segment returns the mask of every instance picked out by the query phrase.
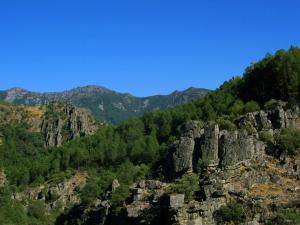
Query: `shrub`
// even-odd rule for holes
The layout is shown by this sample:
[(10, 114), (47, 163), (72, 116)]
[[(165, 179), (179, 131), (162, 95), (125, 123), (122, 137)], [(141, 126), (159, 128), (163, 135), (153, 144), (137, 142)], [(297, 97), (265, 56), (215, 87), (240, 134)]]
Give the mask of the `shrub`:
[(222, 118), (221, 118), (217, 119), (217, 121), (218, 125), (219, 123), (220, 129), (223, 129), (231, 131), (236, 130), (237, 128), (235, 124), (229, 120)]
[(278, 224), (283, 225), (291, 225), (300, 224), (300, 216), (299, 212), (296, 212), (296, 210), (288, 209), (283, 209), (285, 210), (280, 210), (280, 211), (276, 213), (275, 217), (268, 221), (268, 225)]
[(264, 104), (264, 108), (267, 110), (271, 110), (276, 108), (275, 107), (278, 105), (278, 101), (274, 99), (272, 99), (268, 101)]
[(280, 150), (285, 151), (290, 155), (294, 155), (295, 154), (299, 151), (300, 147), (300, 130), (295, 129), (291, 128), (285, 128), (287, 129), (283, 129), (280, 134), (277, 141), (277, 144)]
[(254, 112), (260, 110), (259, 104), (257, 102), (253, 101), (251, 101), (247, 102), (244, 106), (244, 112), (246, 113), (250, 112)]
[(184, 175), (179, 179), (174, 182), (170, 187), (170, 189), (169, 191), (173, 193), (178, 193), (185, 194), (185, 199), (187, 200), (191, 200), (195, 193), (195, 192), (199, 191), (200, 187), (199, 186), (199, 178), (197, 174), (188, 174)]
[(204, 175), (207, 171), (207, 167), (209, 166), (210, 162), (209, 160), (205, 160), (199, 159), (198, 163), (197, 164), (197, 169), (196, 167), (197, 172), (201, 175)]
[(124, 184), (120, 184), (122, 185), (119, 187), (112, 193), (111, 200), (112, 205), (116, 206), (122, 204), (126, 199), (130, 197), (130, 193), (129, 186)]
[(31, 202), (31, 203), (28, 208), (28, 215), (37, 219), (41, 219), (44, 218), (45, 214), (45, 204), (44, 206), (43, 202), (39, 201), (35, 201)]
[(222, 206), (220, 209), (215, 212), (215, 217), (219, 224), (223, 224), (227, 222), (232, 222), (235, 224), (237, 224), (245, 222), (246, 218), (246, 206), (240, 203), (235, 202), (231, 202), (226, 205), (227, 206)]
[(271, 133), (267, 131), (261, 131), (260, 133), (259, 131), (259, 136), (260, 140), (261, 140), (266, 143), (269, 144), (273, 143), (273, 137)]

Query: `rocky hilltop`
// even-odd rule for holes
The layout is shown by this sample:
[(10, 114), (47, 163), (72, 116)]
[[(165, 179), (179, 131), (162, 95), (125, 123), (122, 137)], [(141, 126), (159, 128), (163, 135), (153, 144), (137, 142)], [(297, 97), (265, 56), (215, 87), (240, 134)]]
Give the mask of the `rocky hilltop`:
[(52, 101), (63, 101), (72, 103), (76, 106), (90, 110), (95, 117), (100, 120), (113, 123), (118, 123), (129, 118), (140, 116), (145, 112), (152, 111), (160, 109), (164, 109), (189, 102), (196, 99), (204, 96), (209, 90), (198, 88), (192, 88), (182, 91), (176, 91), (168, 95), (159, 95), (147, 97), (136, 97), (129, 94), (124, 94), (116, 92), (100, 86), (86, 86), (76, 88), (62, 92), (46, 93), (41, 93), (31, 92), (21, 88), (14, 88), (0, 92), (0, 100), (16, 104), (33, 105), (41, 105), (46, 104)]
[(94, 134), (98, 128), (104, 125), (97, 122), (86, 109), (79, 108), (69, 104), (53, 102), (46, 105), (40, 106), (18, 106), (5, 103), (0, 105), (0, 125), (3, 126), (10, 124), (26, 124), (23, 126), (29, 126), (29, 130), (35, 133), (41, 134), (43, 140), (45, 145), (50, 147), (62, 145), (65, 141), (72, 140), (76, 138)]

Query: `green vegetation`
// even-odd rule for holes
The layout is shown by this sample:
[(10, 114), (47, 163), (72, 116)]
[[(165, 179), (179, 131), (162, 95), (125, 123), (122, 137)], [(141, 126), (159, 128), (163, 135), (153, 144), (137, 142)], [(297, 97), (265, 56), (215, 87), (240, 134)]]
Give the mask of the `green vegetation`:
[(259, 133), (259, 138), (264, 142), (269, 144), (273, 144), (273, 138), (272, 134), (268, 131), (262, 131), (260, 132)]
[(244, 80), (242, 89), (241, 94), (242, 99), (247, 101), (251, 100), (255, 100), (261, 104), (263, 104), (271, 99), (281, 100), (289, 102), (293, 102), (300, 103), (300, 95), (299, 91), (300, 85), (300, 49), (295, 47), (291, 47), (288, 51), (282, 50), (277, 51), (274, 55), (269, 54), (262, 60), (257, 63), (253, 64), (247, 68), (244, 76)]
[(38, 180), (43, 181), (45, 176), (49, 170), (48, 160), (48, 156), (43, 149), (43, 144), (41, 138), (39, 134), (35, 134), (28, 131), (26, 124), (13, 124), (5, 127), (0, 127), (0, 132), (3, 136), (2, 141), (3, 143), (0, 147), (0, 167), (5, 169), (6, 174), (9, 180), (10, 184), (18, 186), (27, 185), (30, 183), (36, 182)]
[(5, 188), (0, 188), (0, 224), (7, 225), (13, 224), (20, 225), (18, 224), (27, 225), (44, 225), (53, 224), (55, 220), (55, 213), (52, 215), (46, 215), (45, 204), (40, 201), (34, 201), (30, 202), (27, 212), (24, 209), (23, 205), (19, 201), (11, 199), (11, 192), (8, 188), (4, 187)]
[(288, 154), (293, 155), (299, 152), (300, 150), (300, 130), (296, 129), (286, 128), (287, 129), (283, 129), (280, 134), (277, 141), (278, 142), (278, 146), (282, 151), (286, 151)]
[(281, 209), (283, 210), (279, 210), (276, 214), (275, 217), (270, 220), (267, 224), (270, 225), (276, 224), (285, 225), (296, 225), (300, 224), (300, 217), (299, 210), (297, 213), (296, 209)]
[(205, 160), (199, 159), (198, 164), (197, 162), (197, 167), (196, 169), (200, 176), (202, 176), (206, 175), (207, 171), (207, 169), (210, 163), (209, 160)]
[(270, 110), (275, 109), (278, 104), (278, 101), (274, 99), (271, 99), (264, 104), (264, 108), (267, 110)]
[(169, 191), (172, 193), (178, 193), (185, 194), (185, 199), (186, 201), (191, 200), (195, 193), (196, 192), (200, 190), (199, 181), (199, 176), (196, 174), (186, 174), (188, 175), (183, 175), (180, 179), (176, 180), (169, 188)]
[(254, 101), (250, 101), (246, 103), (244, 107), (245, 114), (246, 113), (253, 112), (261, 110), (260, 109), (260, 107), (258, 103)]
[(231, 202), (226, 205), (227, 206), (222, 206), (220, 209), (215, 212), (215, 217), (219, 224), (224, 224), (227, 222), (231, 222), (234, 224), (239, 224), (245, 222), (247, 214), (249, 213), (246, 209), (248, 208), (244, 205), (240, 203), (235, 202)]
[(43, 202), (39, 201), (32, 201), (29, 205), (28, 210), (28, 214), (30, 217), (34, 217), (36, 219), (42, 220), (45, 216), (45, 204)]

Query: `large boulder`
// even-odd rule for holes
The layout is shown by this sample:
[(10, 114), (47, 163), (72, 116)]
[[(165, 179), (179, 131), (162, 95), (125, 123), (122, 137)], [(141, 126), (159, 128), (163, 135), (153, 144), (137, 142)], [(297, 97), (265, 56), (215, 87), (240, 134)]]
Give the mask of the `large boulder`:
[(264, 143), (260, 141), (253, 136), (248, 134), (246, 130), (238, 131), (225, 131), (225, 130), (221, 132), (220, 139), (219, 153), (220, 159), (220, 166), (228, 166), (233, 165), (242, 161), (247, 160), (260, 155), (264, 152), (265, 148)]
[(261, 131), (262, 130), (268, 130), (272, 129), (272, 124), (268, 117), (268, 114), (267, 113), (263, 111), (258, 111), (260, 112), (255, 113), (255, 118), (257, 126), (257, 130)]
[(200, 158), (203, 160), (208, 161), (212, 164), (218, 164), (219, 160), (218, 156), (219, 140), (219, 128), (218, 124), (213, 123), (209, 123), (204, 126), (204, 133), (201, 138), (200, 141)]
[(177, 209), (182, 207), (184, 206), (184, 202), (185, 196), (184, 194), (170, 194), (169, 199), (169, 207), (173, 209)]
[(180, 174), (188, 171), (193, 169), (193, 156), (194, 152), (195, 142), (193, 138), (185, 137), (181, 137), (179, 140), (174, 143), (174, 148), (172, 156), (173, 166), (173, 170), (175, 174)]
[(287, 109), (285, 113), (285, 123), (286, 127), (296, 127), (297, 120), (299, 116), (299, 107), (297, 106), (294, 107), (290, 109)]
[(268, 112), (269, 116), (271, 119), (273, 126), (274, 129), (279, 129), (296, 126), (296, 120), (298, 119), (299, 115), (299, 107), (297, 106), (295, 106), (291, 108), (285, 110), (284, 107), (286, 106), (281, 104), (281, 105), (276, 106), (275, 109), (271, 110)]
[(202, 129), (203, 127), (203, 123), (199, 121), (191, 120), (192, 121), (187, 121), (182, 127), (182, 136), (188, 137), (196, 139), (196, 138), (200, 138), (203, 133), (204, 130)]
[(259, 131), (264, 130), (268, 130), (272, 129), (272, 124), (269, 118), (267, 113), (263, 111), (260, 111), (256, 112), (251, 112), (244, 115), (239, 118), (236, 122), (238, 126), (238, 128), (242, 129), (246, 129), (249, 132), (253, 134), (255, 134)]

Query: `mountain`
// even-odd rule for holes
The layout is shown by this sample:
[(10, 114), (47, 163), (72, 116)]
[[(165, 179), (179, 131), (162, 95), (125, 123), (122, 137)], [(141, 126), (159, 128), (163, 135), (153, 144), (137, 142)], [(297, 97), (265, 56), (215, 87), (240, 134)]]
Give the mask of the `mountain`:
[(12, 103), (28, 105), (41, 105), (53, 101), (65, 101), (70, 102), (76, 106), (89, 109), (96, 118), (100, 120), (116, 124), (129, 118), (140, 116), (145, 112), (163, 109), (190, 102), (191, 101), (204, 96), (209, 90), (200, 88), (194, 88), (192, 87), (183, 91), (176, 91), (168, 95), (158, 95), (147, 97), (136, 97), (129, 94), (119, 93), (100, 86), (84, 86), (61, 92), (43, 93), (32, 92), (21, 88), (14, 88), (4, 91), (0, 91), (0, 100)]

